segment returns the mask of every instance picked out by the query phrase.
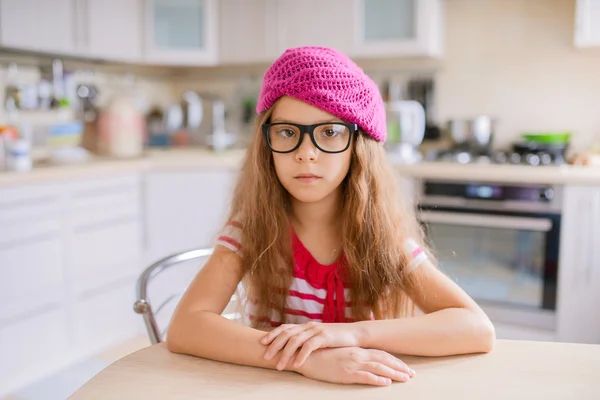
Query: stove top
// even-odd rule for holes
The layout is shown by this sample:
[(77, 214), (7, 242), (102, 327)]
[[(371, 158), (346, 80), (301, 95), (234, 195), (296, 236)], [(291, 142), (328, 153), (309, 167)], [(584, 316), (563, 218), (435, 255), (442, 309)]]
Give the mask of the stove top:
[(540, 166), (557, 166), (567, 164), (562, 154), (554, 154), (539, 152), (525, 152), (503, 151), (498, 151), (487, 154), (476, 154), (466, 151), (456, 151), (450, 150), (431, 155), (425, 158), (429, 161), (451, 162), (462, 164), (501, 164), (517, 165)]

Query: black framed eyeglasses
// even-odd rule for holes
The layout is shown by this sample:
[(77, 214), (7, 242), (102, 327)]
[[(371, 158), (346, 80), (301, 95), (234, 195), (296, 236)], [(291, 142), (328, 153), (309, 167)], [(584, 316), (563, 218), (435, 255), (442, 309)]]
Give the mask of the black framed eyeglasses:
[(352, 135), (358, 131), (358, 124), (338, 122), (327, 122), (310, 125), (306, 125), (284, 122), (277, 123), (267, 123), (262, 125), (262, 129), (269, 147), (273, 152), (282, 153), (289, 153), (294, 151), (299, 148), (302, 143), (305, 133), (308, 133), (313, 144), (321, 151), (327, 153), (340, 153), (346, 151), (349, 147), (351, 141)]

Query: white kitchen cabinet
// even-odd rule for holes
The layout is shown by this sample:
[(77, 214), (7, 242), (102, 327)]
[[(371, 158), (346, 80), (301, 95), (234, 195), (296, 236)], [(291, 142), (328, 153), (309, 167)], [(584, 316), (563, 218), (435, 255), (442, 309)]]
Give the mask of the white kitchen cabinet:
[(438, 56), (442, 55), (443, 12), (441, 0), (353, 0), (355, 16), (354, 41), (351, 54), (356, 57), (387, 57), (410, 56)]
[(218, 9), (217, 0), (144, 0), (145, 32), (145, 62), (169, 65), (211, 65), (216, 63), (218, 59)]
[(141, 175), (135, 173), (92, 177), (85, 179), (0, 187), (0, 397), (26, 384), (142, 333), (144, 328), (141, 318), (133, 312), (135, 282), (142, 268), (142, 220)]
[(352, 48), (352, 34), (354, 26), (352, 2), (347, 0), (330, 0), (326, 1), (316, 0), (306, 0), (302, 1), (290, 0), (276, 0), (276, 15), (274, 20), (269, 23), (271, 34), (277, 38), (277, 49), (278, 55), (288, 48), (310, 45), (332, 47), (344, 52), (350, 52)]
[(574, 40), (576, 47), (591, 47), (600, 46), (600, 1), (596, 0), (577, 0), (576, 3)]
[(2, 46), (19, 49), (53, 53), (72, 54), (77, 50), (76, 28), (77, 24), (77, 0), (0, 0), (0, 38)]
[(235, 64), (271, 61), (277, 57), (277, 43), (278, 37), (274, 33), (276, 10), (276, 0), (222, 0), (218, 1), (219, 9), (219, 64)]
[(78, 25), (80, 33), (79, 37), (80, 49), (82, 54), (90, 57), (118, 61), (137, 62), (142, 60), (143, 40), (143, 5), (142, 0), (77, 0), (79, 12)]
[(177, 252), (213, 245), (215, 236), (225, 221), (237, 173), (229, 170), (220, 171), (159, 171), (148, 173), (146, 177), (144, 194), (146, 221), (145, 233), (146, 265)]
[(440, 56), (442, 52), (442, 0), (331, 0), (327, 1), (309, 0), (301, 2), (293, 0), (278, 0), (276, 4), (276, 19), (271, 25), (277, 41), (278, 54), (288, 48), (309, 45), (333, 47), (355, 58), (422, 56)]
[(564, 208), (562, 221), (557, 302), (557, 337), (559, 341), (591, 343), (600, 343), (600, 187), (572, 186), (566, 186), (564, 194)]
[(61, 302), (64, 282), (64, 248), (62, 238), (63, 221), (62, 206), (64, 199), (59, 186), (53, 185), (37, 185), (32, 187), (0, 188), (0, 326), (6, 321), (20, 318), (27, 313)]

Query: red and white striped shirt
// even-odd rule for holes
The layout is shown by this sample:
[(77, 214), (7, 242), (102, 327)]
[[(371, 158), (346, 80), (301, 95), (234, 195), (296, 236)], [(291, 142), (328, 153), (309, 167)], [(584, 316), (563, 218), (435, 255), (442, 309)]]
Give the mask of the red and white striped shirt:
[[(294, 255), (294, 261), (293, 278), (286, 301), (286, 307), (284, 311), (286, 323), (301, 324), (309, 321), (324, 322), (352, 322), (349, 298), (349, 287), (348, 280), (343, 267), (343, 256), (331, 265), (320, 264), (304, 246), (293, 230), (292, 247)], [(236, 221), (230, 221), (219, 233), (216, 243), (238, 253), (242, 251), (241, 234), (241, 224)], [(428, 257), (422, 248), (412, 239), (407, 239), (404, 244), (412, 256), (409, 269), (413, 269), (422, 263)], [(276, 326), (282, 323), (277, 313), (272, 311), (272, 315), (261, 322)], [(246, 311), (247, 318), (255, 318), (251, 309)]]

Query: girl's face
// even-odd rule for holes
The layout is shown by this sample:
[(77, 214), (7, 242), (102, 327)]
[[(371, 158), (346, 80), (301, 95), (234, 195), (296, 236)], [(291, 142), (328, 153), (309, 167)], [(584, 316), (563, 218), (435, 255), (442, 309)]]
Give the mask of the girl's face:
[[(349, 170), (352, 150), (352, 141), (346, 151), (339, 153), (328, 153), (320, 151), (311, 140), (308, 133), (303, 133), (303, 138), (300, 147), (290, 153), (280, 153), (272, 152), (275, 169), (280, 182), (293, 197), (299, 201), (308, 203), (321, 201), (338, 190)], [(278, 100), (273, 109), (270, 123), (276, 123), (283, 122), (309, 125), (326, 122), (344, 122), (338, 118), (318, 108), (291, 97), (284, 96)], [(322, 146), (321, 141), (331, 140), (329, 136), (334, 134), (333, 130), (326, 130), (316, 129), (314, 134), (320, 146)], [(277, 131), (278, 137), (286, 138), (294, 133), (289, 130), (282, 130)], [(319, 135), (324, 138), (319, 140)]]

